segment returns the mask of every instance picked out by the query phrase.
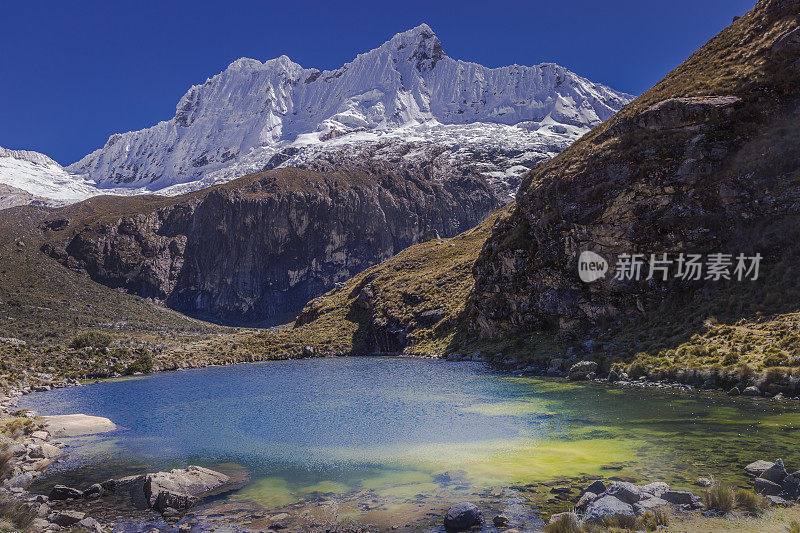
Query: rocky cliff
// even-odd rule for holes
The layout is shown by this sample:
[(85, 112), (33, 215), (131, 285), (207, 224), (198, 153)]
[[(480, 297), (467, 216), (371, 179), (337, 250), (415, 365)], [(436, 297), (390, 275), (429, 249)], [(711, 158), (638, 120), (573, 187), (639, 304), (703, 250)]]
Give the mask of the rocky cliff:
[(498, 205), (495, 198), (482, 179), (466, 177), (440, 182), (393, 174), (375, 175), (360, 171), (323, 173), (296, 169), (281, 169), (243, 177), (220, 186), (176, 197), (98, 197), (51, 212), (43, 224), (49, 239), (44, 250), (70, 268), (87, 272), (95, 282), (166, 302), (169, 307), (186, 313), (230, 323), (265, 324), (291, 318), (308, 300), (431, 234), (452, 235), (475, 225)]
[(713, 289), (713, 280), (676, 281), (677, 266), (672, 264), (668, 281), (647, 278), (647, 263), (640, 280), (620, 280), (611, 275), (589, 284), (578, 279), (578, 256), (588, 249), (611, 261), (610, 273), (617, 271), (619, 254), (699, 253), (762, 254), (762, 269), (769, 270), (790, 250), (796, 248), (800, 210), (800, 4), (797, 0), (760, 0), (752, 11), (734, 22), (642, 96), (558, 156), (533, 170), (522, 183), (513, 215), (496, 227), (474, 267), (476, 286), (471, 299), (471, 326), (489, 337), (548, 328), (562, 328), (642, 313), (652, 304), (677, 293)]

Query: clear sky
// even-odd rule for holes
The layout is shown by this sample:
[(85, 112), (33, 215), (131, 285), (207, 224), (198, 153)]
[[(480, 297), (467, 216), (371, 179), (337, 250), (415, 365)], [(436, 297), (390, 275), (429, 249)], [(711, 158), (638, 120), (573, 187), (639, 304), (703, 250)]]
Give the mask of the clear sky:
[(178, 100), (188, 88), (223, 70), (232, 61), (242, 56), (265, 60), (284, 54), (307, 68), (332, 69), (352, 60), (356, 54), (377, 47), (393, 35), (426, 21), (439, 36), (446, 55), (494, 67), (517, 63), (527, 65), (554, 61), (585, 77), (639, 95), (729, 23), (752, 7), (756, 0), (538, 0), (516, 1), (494, 0), (361, 2), (342, 0), (296, 2), (179, 0), (94, 1), (33, 0), (4, 2), (0, 11), (0, 147), (38, 150), (67, 165), (104, 144), (110, 134), (143, 128), (173, 117)]

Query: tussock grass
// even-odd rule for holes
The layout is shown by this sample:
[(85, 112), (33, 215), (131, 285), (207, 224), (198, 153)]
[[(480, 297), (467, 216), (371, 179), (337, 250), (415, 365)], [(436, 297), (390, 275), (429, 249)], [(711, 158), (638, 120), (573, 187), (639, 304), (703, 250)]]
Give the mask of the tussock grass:
[(769, 501), (765, 498), (752, 491), (743, 489), (737, 489), (735, 492), (735, 508), (749, 515), (756, 516), (764, 513), (769, 507)]
[(728, 484), (722, 483), (718, 483), (702, 492), (702, 498), (704, 503), (707, 508), (724, 514), (731, 512), (736, 505), (736, 492), (735, 488)]

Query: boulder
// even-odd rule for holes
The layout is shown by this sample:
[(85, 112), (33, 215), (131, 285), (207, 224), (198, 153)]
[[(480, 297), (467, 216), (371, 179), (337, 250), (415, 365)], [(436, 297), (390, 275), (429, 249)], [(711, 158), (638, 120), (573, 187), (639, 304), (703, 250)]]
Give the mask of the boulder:
[(175, 510), (188, 508), (195, 504), (202, 497), (229, 483), (230, 479), (227, 475), (205, 468), (193, 465), (183, 469), (174, 469), (168, 472), (161, 472), (118, 479), (115, 485), (119, 487), (128, 487), (133, 505), (139, 509), (155, 508), (161, 494), (166, 493), (161, 499), (158, 505), (163, 509), (170, 508)]
[(760, 477), (753, 480), (753, 487), (755, 492), (759, 494), (767, 496), (772, 495), (777, 496), (782, 493), (782, 487), (776, 483)]
[(494, 526), (499, 528), (508, 526), (510, 522), (509, 518), (503, 514), (497, 514), (493, 519), (493, 524)]
[(589, 505), (593, 502), (599, 498), (599, 496), (592, 492), (585, 492), (579, 499), (575, 506), (575, 510), (579, 512), (584, 512)]
[(590, 374), (595, 373), (598, 367), (597, 363), (593, 361), (580, 361), (572, 366), (569, 371), (568, 379), (573, 380), (586, 380)]
[(611, 495), (603, 495), (588, 506), (584, 517), (584, 521), (598, 523), (602, 524), (606, 518), (620, 515), (623, 516), (634, 516), (634, 510), (632, 506)]
[(482, 513), (476, 505), (468, 502), (462, 502), (450, 507), (445, 516), (444, 521), (445, 529), (449, 531), (463, 531), (475, 526), (483, 524), (484, 520)]
[(584, 489), (584, 493), (589, 492), (596, 494), (602, 494), (606, 492), (607, 488), (605, 484), (600, 480), (594, 481), (588, 486)]
[(46, 531), (52, 525), (49, 521), (43, 518), (38, 517), (33, 519), (29, 527), (34, 531)]
[(775, 463), (763, 460), (758, 460), (754, 462), (749, 464), (745, 468), (746, 472), (750, 475), (754, 477), (760, 477), (761, 473), (768, 469), (772, 467)]
[(54, 486), (49, 495), (49, 500), (61, 501), (59, 500), (78, 499), (83, 498), (84, 494), (81, 490), (66, 486), (61, 485)]
[(607, 489), (606, 494), (613, 496), (622, 501), (631, 505), (642, 499), (640, 487), (628, 482), (612, 482)]
[(168, 492), (179, 495), (197, 496), (206, 493), (223, 485), (229, 481), (229, 476), (206, 468), (195, 466), (190, 466), (185, 469), (174, 469), (169, 472), (160, 472), (146, 475), (143, 486), (144, 493), (151, 507), (155, 504), (156, 500), (161, 492)]
[(59, 415), (42, 417), (48, 432), (55, 438), (74, 437), (103, 433), (113, 431), (117, 429), (116, 425), (107, 418), (80, 414), (74, 414), (70, 415)]
[(31, 433), (31, 437), (37, 439), (44, 441), (48, 441), (50, 436), (48, 432), (42, 430), (38, 430)]
[(782, 507), (786, 507), (790, 506), (790, 502), (779, 496), (769, 495), (765, 497), (770, 503), (771, 506)]
[(87, 516), (82, 512), (65, 510), (57, 513), (53, 517), (51, 521), (57, 525), (63, 527), (70, 527), (76, 525)]
[(753, 397), (762, 396), (762, 393), (758, 387), (754, 386), (750, 386), (745, 388), (742, 394), (746, 396), (751, 396)]
[(33, 480), (33, 474), (29, 472), (21, 472), (8, 479), (3, 482), (3, 487), (10, 489), (26, 489), (32, 484)]
[(773, 465), (762, 472), (759, 477), (770, 481), (777, 484), (781, 484), (784, 479), (788, 474), (785, 469), (783, 461), (779, 458)]
[(86, 517), (77, 523), (79, 527), (89, 531), (99, 533), (103, 533), (104, 529), (98, 521), (90, 517)]
[(649, 484), (640, 486), (640, 490), (643, 495), (646, 494), (659, 498), (662, 498), (665, 493), (670, 490), (670, 486), (664, 482), (654, 482)]
[(699, 502), (700, 498), (688, 491), (673, 491), (671, 490), (664, 493), (661, 497), (663, 500), (676, 505), (693, 505)]
[(740, 389), (737, 387), (735, 386), (728, 390), (727, 394), (730, 396), (739, 396), (741, 393)]
[(151, 507), (161, 513), (165, 513), (169, 508), (177, 511), (188, 509), (195, 506), (198, 502), (199, 498), (188, 494), (165, 491), (160, 491)]
[(638, 515), (642, 515), (648, 511), (669, 505), (669, 502), (659, 497), (650, 496), (643, 499), (633, 505), (635, 513)]
[(98, 498), (102, 496), (106, 491), (101, 484), (97, 483), (92, 485), (87, 489), (83, 493), (84, 498)]
[(800, 496), (800, 478), (796, 475), (787, 475), (781, 482), (782, 493), (784, 497), (793, 500), (797, 500)]
[(54, 459), (59, 457), (64, 453), (61, 449), (49, 443), (44, 442), (33, 446), (30, 452), (30, 456), (33, 458), (37, 458)]

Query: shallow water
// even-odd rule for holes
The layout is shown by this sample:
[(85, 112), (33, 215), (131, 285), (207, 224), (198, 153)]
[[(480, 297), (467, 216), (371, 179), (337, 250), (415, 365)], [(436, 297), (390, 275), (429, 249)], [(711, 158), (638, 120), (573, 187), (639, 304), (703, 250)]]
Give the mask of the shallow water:
[[(617, 477), (643, 481), (660, 479), (687, 486), (699, 475), (743, 481), (740, 468), (754, 459), (783, 457), (789, 466), (800, 467), (800, 411), (795, 404), (648, 389), (616, 389), (600, 385), (497, 375), (481, 364), (398, 358), (340, 358), (284, 361), (166, 373), (139, 378), (110, 381), (26, 396), (20, 406), (46, 414), (83, 413), (108, 417), (125, 429), (107, 435), (72, 440), (69, 459), (51, 470), (50, 478), (82, 485), (117, 475), (194, 464), (237, 463), (251, 470), (252, 482), (232, 497), (253, 500), (273, 508), (315, 495), (344, 495), (367, 489), (373, 497), (401, 506), (420, 494), (434, 494), (443, 502), (458, 490), (477, 492), (491, 488), (590, 476)], [(439, 474), (460, 469), (455, 484)]]

